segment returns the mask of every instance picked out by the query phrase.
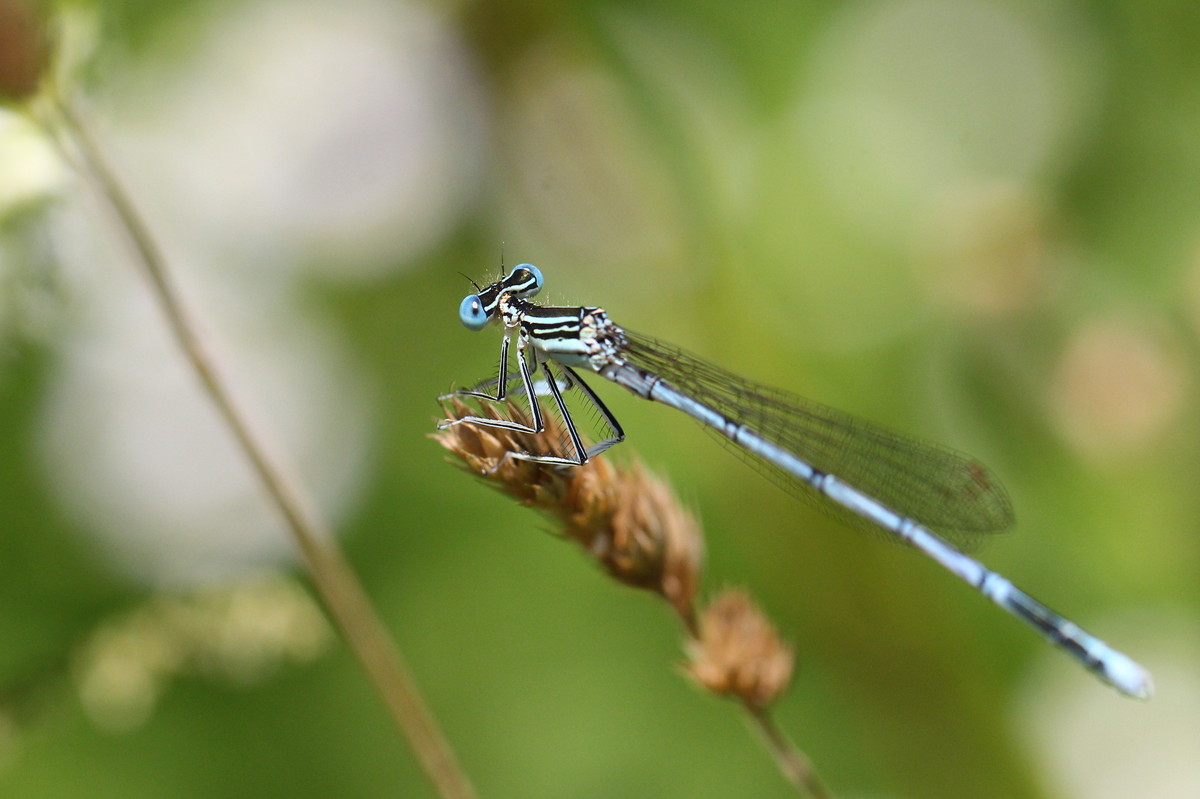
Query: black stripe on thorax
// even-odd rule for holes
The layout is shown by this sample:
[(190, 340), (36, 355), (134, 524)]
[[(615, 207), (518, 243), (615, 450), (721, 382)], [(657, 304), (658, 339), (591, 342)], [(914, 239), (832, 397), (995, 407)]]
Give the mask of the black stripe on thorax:
[(544, 340), (557, 338), (576, 339), (580, 336), (584, 315), (591, 309), (575, 306), (540, 306), (520, 300), (512, 300), (512, 306), (521, 313), (521, 324), (530, 336)]

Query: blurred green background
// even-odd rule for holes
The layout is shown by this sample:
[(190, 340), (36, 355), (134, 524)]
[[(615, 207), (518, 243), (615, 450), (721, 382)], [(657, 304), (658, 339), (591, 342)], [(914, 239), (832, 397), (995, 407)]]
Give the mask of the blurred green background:
[[(701, 694), (678, 675), (679, 629), (661, 602), (612, 584), (538, 518), (448, 465), (430, 434), (440, 393), (494, 370), (499, 336), (463, 330), (455, 312), (470, 283), (527, 260), (545, 272), (544, 301), (604, 306), (617, 322), (677, 343), (736, 371), (979, 456), (1003, 478), (1017, 507), (1018, 531), (992, 540), (982, 560), (1153, 670), (1159, 695), (1147, 705), (1121, 698), (922, 557), (837, 526), (774, 488), (679, 415), (598, 384), (630, 436), (610, 457), (639, 457), (670, 479), (706, 523), (709, 586), (746, 585), (796, 647), (800, 672), (777, 717), (840, 797), (1195, 797), (1200, 795), (1200, 466), (1197, 346), (1200, 323), (1200, 8), (1191, 2), (928, 0), (740, 4), (710, 1), (484, 3), (81, 0), (67, 6), (61, 47), (102, 139), (161, 241), (241, 397), (329, 515), (482, 796), (490, 797), (793, 796), (734, 706)], [(433, 796), (355, 663), (325, 626), (293, 568), (288, 542), (184, 368), (104, 212), (25, 114), (0, 111), (0, 791), (4, 797)]]

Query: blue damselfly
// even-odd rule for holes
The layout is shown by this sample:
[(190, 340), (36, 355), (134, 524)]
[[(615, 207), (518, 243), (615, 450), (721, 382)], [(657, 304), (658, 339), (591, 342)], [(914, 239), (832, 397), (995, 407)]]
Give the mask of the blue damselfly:
[[(542, 306), (531, 301), (544, 284), (540, 270), (525, 263), (466, 297), (459, 307), (463, 325), (477, 331), (496, 319), (504, 325), (498, 378), (455, 394), (503, 402), (511, 390), (522, 390), (529, 403), (530, 423), (472, 415), (440, 422), (440, 428), (465, 423), (539, 434), (545, 427), (538, 397), (550, 395), (570, 437), (565, 455), (511, 452), (504, 456), (567, 467), (579, 466), (625, 437), (619, 422), (575, 370), (590, 370), (645, 398), (675, 407), (702, 422), (791, 493), (854, 526), (876, 528), (916, 548), (1078, 660), (1086, 668), (1127, 695), (1147, 699), (1153, 692), (1151, 677), (1143, 667), (1014, 586), (949, 542), (1010, 527), (1013, 517), (1007, 493), (986, 467), (954, 450), (889, 431), (871, 423), (783, 391), (749, 381), (675, 347), (617, 326), (600, 307)], [(563, 392), (575, 388), (599, 414), (610, 435), (588, 446), (571, 418)], [(515, 333), (517, 374), (508, 374), (510, 343)]]

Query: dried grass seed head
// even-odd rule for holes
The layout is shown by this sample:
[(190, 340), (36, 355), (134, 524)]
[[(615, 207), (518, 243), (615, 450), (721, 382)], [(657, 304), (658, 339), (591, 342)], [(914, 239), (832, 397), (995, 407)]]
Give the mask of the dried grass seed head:
[[(703, 542), (697, 522), (681, 505), (668, 486), (640, 465), (618, 469), (608, 458), (593, 458), (581, 467), (564, 467), (505, 457), (510, 451), (529, 451), (566, 456), (558, 419), (548, 414), (543, 433), (534, 434), (467, 423), (450, 426), (434, 435), (442, 445), (463, 462), (465, 468), (521, 502), (556, 516), (563, 524), (565, 535), (575, 540), (619, 582), (659, 592), (690, 624), (703, 556)], [(529, 423), (519, 408), (482, 403), (479, 410), (455, 397), (446, 407), (449, 419), (459, 419), (471, 415)]]
[(794, 654), (790, 646), (783, 642), (770, 622), (744, 591), (733, 589), (720, 593), (700, 614), (697, 638), (688, 647), (689, 661), (686, 666), (687, 673), (699, 684), (715, 694), (736, 697), (753, 708), (765, 708), (775, 701), (789, 686), (794, 668)]

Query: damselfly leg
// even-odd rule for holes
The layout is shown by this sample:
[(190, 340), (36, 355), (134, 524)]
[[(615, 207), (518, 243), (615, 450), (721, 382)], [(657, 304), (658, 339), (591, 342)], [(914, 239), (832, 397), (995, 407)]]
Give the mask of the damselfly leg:
[[(550, 396), (553, 400), (552, 410), (559, 415), (566, 438), (562, 450), (571, 454), (565, 456), (515, 451), (507, 452), (490, 470), (497, 470), (509, 458), (562, 466), (578, 466), (625, 439), (623, 428), (602, 400), (572, 368), (562, 363), (553, 367), (535, 353), (532, 360), (526, 357), (524, 348), (519, 341), (516, 350), (518, 374), (508, 375), (508, 338), (506, 334), (502, 345), (499, 375), (468, 389), (461, 389), (439, 398), (467, 397), (495, 402), (506, 402), (519, 383), (528, 404), (530, 423), (472, 415), (439, 422), (440, 429), (463, 423), (540, 435), (546, 428), (544, 411), (537, 397)], [(597, 414), (603, 435), (596, 443), (586, 444), (567, 402), (566, 393), (576, 390), (581, 405)]]

